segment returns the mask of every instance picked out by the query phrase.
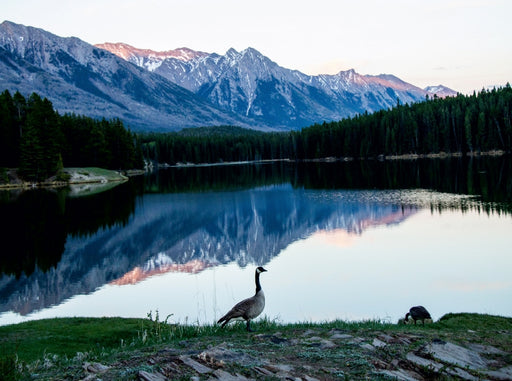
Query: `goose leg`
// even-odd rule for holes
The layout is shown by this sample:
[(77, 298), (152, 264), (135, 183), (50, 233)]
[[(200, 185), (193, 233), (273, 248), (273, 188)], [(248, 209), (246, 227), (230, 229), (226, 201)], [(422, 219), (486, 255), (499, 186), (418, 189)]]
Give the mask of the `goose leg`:
[(248, 332), (254, 332), (250, 327), (250, 320), (247, 320), (246, 328)]

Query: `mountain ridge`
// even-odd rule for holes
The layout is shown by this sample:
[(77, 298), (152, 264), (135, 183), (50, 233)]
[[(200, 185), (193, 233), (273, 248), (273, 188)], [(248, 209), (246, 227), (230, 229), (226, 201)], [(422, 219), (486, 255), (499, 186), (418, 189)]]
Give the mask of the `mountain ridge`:
[(55, 108), (61, 113), (76, 113), (98, 118), (119, 118), (135, 130), (151, 130), (170, 131), (188, 127), (208, 126), (229, 124), (257, 128), (261, 127), (251, 121), (220, 109), (182, 87), (175, 84), (156, 74), (132, 64), (113, 54), (93, 46), (75, 37), (63, 38), (41, 29), (5, 21), (0, 26), (0, 81), (5, 89), (28, 94), (35, 92), (51, 100)]
[[(410, 103), (424, 100), (427, 95), (434, 95), (428, 91), (408, 83), (391, 74), (371, 75), (362, 75), (351, 69), (333, 74), (308, 75), (296, 70), (283, 68), (251, 46), (239, 52), (232, 48), (223, 55), (201, 52), (197, 55), (191, 54), (186, 60), (169, 55), (163, 58), (157, 64), (148, 57), (157, 57), (159, 53), (132, 47), (129, 61), (156, 73), (208, 100), (220, 108), (258, 120), (265, 124), (294, 129), (324, 121), (337, 120), (367, 111), (371, 112), (395, 106), (398, 98), (401, 103)], [(457, 94), (446, 87), (442, 96)], [(112, 45), (107, 43), (96, 46), (110, 47), (113, 53)], [(130, 45), (122, 44), (126, 48)]]
[(265, 131), (293, 130), (324, 122), (335, 121), (358, 114), (393, 107), (397, 102), (410, 103), (424, 100), (428, 92), (389, 74), (373, 76), (359, 74), (353, 69), (330, 75), (324, 74), (313, 76), (282, 67), (252, 47), (239, 51), (230, 48), (224, 55), (196, 51), (186, 48), (158, 52), (148, 49), (139, 49), (123, 43), (107, 43), (94, 46), (75, 37), (60, 37), (41, 29), (5, 21), (0, 26), (0, 81), (5, 89), (27, 95), (35, 92), (51, 100), (56, 110), (62, 113), (74, 113), (101, 119), (120, 118), (130, 129), (142, 131), (176, 131), (184, 128), (229, 125)]

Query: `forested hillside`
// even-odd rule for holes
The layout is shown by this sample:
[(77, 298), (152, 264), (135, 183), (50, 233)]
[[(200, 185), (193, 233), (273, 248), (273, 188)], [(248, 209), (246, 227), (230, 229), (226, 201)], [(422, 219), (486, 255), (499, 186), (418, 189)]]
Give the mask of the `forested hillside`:
[(297, 131), (277, 133), (266, 133), (230, 126), (195, 128), (165, 134), (155, 133), (133, 134), (125, 128), (120, 120), (100, 120), (74, 115), (58, 115), (48, 99), (32, 94), (27, 100), (18, 92), (12, 96), (7, 90), (0, 94), (0, 167), (19, 168), (19, 174), (29, 181), (40, 181), (58, 174), (63, 167), (77, 167), (94, 166), (112, 169), (143, 168), (143, 157), (161, 163), (209, 163), (280, 159), (303, 160), (331, 157), (338, 158), (361, 158), (394, 155), (440, 153), (463, 153), (495, 150), (512, 151), (512, 88), (508, 83), (504, 88), (482, 91), (469, 96), (460, 95), (443, 99), (435, 97), (420, 103), (397, 105), (393, 109), (359, 115), (336, 122), (319, 124)]
[(120, 120), (96, 120), (86, 117), (74, 115), (59, 115), (54, 109), (50, 101), (34, 93), (26, 100), (18, 91), (13, 96), (6, 90), (0, 96), (0, 167), (19, 168), (19, 175), (29, 181), (41, 181), (58, 174), (63, 167), (80, 167), (93, 166), (111, 169), (120, 169), (143, 168), (143, 162), (140, 148), (135, 135), (125, 128)]
[(282, 133), (260, 133), (234, 128), (210, 129), (163, 134), (149, 134), (141, 135), (145, 157), (161, 163), (196, 163), (276, 159), (300, 160), (330, 157), (376, 157), (380, 155), (426, 154), (443, 152), (450, 153), (463, 153), (495, 150), (512, 151), (512, 88), (508, 83), (504, 88), (482, 91), (468, 96), (460, 95), (443, 99), (435, 97), (424, 102), (411, 104), (398, 104), (392, 109), (359, 115), (336, 122), (319, 124), (297, 131)]

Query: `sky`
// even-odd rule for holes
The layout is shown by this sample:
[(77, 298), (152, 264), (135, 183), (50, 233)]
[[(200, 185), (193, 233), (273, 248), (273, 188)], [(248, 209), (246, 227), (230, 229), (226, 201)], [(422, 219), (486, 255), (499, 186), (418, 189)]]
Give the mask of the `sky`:
[(512, 81), (512, 0), (322, 0), (308, 1), (286, 0), (260, 0), (256, 2), (240, 0), (48, 0), (0, 0), (0, 21), (7, 20), (24, 25), (38, 27), (62, 37), (74, 36), (92, 44), (107, 42), (123, 42), (136, 47), (161, 51), (185, 47), (195, 50), (223, 54), (232, 47), (239, 51), (251, 46), (281, 66), (302, 71), (307, 74), (334, 74), (342, 70), (352, 69), (361, 74), (392, 74), (419, 87), (442, 84), (462, 93), (471, 93), (490, 86), (502, 86)]

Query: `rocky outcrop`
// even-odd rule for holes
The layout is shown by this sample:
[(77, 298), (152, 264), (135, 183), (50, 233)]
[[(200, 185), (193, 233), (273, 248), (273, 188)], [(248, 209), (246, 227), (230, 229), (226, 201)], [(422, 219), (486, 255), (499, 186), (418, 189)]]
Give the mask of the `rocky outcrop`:
[(295, 331), (292, 336), (280, 332), (255, 334), (249, 341), (243, 343), (229, 339), (206, 348), (199, 342), (183, 342), (184, 349), (166, 347), (143, 358), (132, 357), (129, 361), (109, 366), (96, 364), (93, 368), (89, 363), (83, 367), (89, 375), (96, 373), (109, 379), (123, 367), (140, 367), (144, 362), (150, 370), (138, 371), (138, 380), (157, 381), (187, 378), (194, 380), (257, 380), (272, 379), (314, 381), (340, 378), (357, 379), (369, 379), (387, 376), (396, 380), (419, 380), (442, 379), (469, 380), (510, 380), (512, 375), (511, 354), (495, 347), (475, 344), (460, 345), (438, 339), (434, 339), (416, 349), (419, 343), (426, 339), (420, 333), (401, 332), (385, 333), (376, 331), (361, 335), (348, 333), (335, 329), (328, 331), (315, 328)]

